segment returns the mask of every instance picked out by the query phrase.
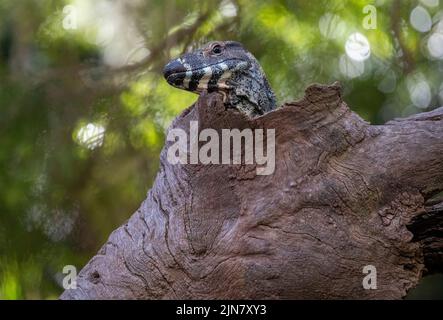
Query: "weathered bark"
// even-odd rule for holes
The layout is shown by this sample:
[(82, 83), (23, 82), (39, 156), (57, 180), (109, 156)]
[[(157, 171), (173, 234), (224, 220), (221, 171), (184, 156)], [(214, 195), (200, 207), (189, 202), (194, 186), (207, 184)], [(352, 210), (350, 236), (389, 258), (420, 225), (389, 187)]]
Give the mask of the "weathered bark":
[[(65, 291), (61, 299), (162, 299), (181, 298), (237, 299), (311, 298), (330, 299), (343, 298), (396, 299), (404, 297), (408, 290), (416, 285), (424, 272), (441, 272), (443, 268), (443, 224), (442, 203), (425, 204), (427, 200), (443, 190), (443, 108), (375, 126), (364, 121), (342, 101), (339, 84), (329, 86), (313, 85), (307, 89), (304, 98), (251, 121), (233, 110), (225, 110), (219, 95), (215, 93), (203, 96), (175, 120), (171, 127), (188, 129), (191, 120), (198, 120), (200, 128), (274, 128), (276, 132), (276, 168), (273, 175), (257, 177), (254, 165), (171, 165), (166, 159), (167, 142), (161, 154), (161, 167), (153, 187), (138, 211), (122, 226), (112, 233), (108, 241), (79, 274), (78, 288)], [(377, 290), (365, 290), (362, 285), (363, 269), (367, 264), (377, 267)]]

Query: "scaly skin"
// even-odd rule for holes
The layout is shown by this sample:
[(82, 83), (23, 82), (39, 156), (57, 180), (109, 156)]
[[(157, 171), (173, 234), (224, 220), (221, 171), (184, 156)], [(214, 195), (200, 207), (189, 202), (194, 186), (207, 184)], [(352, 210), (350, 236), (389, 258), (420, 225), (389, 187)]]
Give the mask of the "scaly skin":
[(205, 91), (209, 92), (218, 91), (224, 95), (224, 101), (227, 106), (235, 108), (251, 117), (261, 115), (276, 108), (276, 103), (274, 94), (259, 63), (251, 53), (245, 50), (240, 43), (232, 41), (215, 41), (209, 43), (202, 48), (183, 55), (169, 62), (165, 67), (163, 71), (164, 76), (168, 83), (175, 87), (199, 94)]

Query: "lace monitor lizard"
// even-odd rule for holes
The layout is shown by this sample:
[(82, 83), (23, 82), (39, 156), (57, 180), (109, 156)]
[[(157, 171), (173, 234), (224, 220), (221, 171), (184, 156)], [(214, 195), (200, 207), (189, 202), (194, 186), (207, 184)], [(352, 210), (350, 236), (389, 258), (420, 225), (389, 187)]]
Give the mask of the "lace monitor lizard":
[(215, 41), (207, 44), (201, 48), (189, 53), (184, 54), (178, 58), (171, 61), (164, 67), (163, 74), (168, 83), (174, 87), (200, 94), (205, 91), (210, 92), (217, 91), (223, 94), (225, 105), (236, 109), (252, 117), (260, 115), (276, 108), (275, 96), (261, 67), (253, 55), (242, 47), (241, 43), (233, 41)]

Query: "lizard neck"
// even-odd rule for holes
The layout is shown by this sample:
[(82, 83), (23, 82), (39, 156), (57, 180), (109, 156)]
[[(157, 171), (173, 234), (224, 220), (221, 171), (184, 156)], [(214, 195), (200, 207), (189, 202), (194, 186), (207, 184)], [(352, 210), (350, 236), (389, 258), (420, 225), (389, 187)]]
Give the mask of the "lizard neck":
[(234, 75), (230, 81), (231, 85), (227, 95), (229, 103), (234, 107), (250, 115), (255, 116), (263, 114), (276, 108), (276, 103), (275, 96), (261, 68), (254, 60), (251, 67), (239, 73)]

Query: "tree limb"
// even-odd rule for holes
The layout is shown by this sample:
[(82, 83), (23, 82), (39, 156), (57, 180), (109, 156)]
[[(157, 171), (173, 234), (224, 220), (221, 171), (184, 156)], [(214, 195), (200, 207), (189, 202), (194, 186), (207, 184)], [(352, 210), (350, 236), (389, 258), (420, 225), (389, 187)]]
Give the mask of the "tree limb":
[[(342, 99), (339, 84), (329, 86), (313, 85), (308, 88), (303, 99), (251, 120), (232, 110), (226, 110), (218, 93), (201, 96), (196, 104), (178, 116), (170, 127), (188, 130), (190, 121), (198, 120), (200, 128), (213, 128), (218, 131), (224, 128), (272, 128), (276, 130), (276, 167), (273, 175), (255, 176), (255, 165), (171, 165), (166, 158), (169, 141), (161, 153), (161, 167), (153, 186), (138, 211), (122, 226), (113, 232), (108, 241), (79, 274), (77, 289), (65, 290), (61, 299), (235, 299), (271, 299), (276, 298), (311, 299), (400, 299), (418, 283), (424, 272), (442, 271), (442, 204), (429, 206), (425, 202), (443, 190), (443, 108), (379, 125), (370, 125), (349, 109)], [(377, 270), (377, 290), (365, 290), (362, 285), (363, 267), (373, 265)], [(427, 223), (429, 215), (441, 222), (438, 226)]]

